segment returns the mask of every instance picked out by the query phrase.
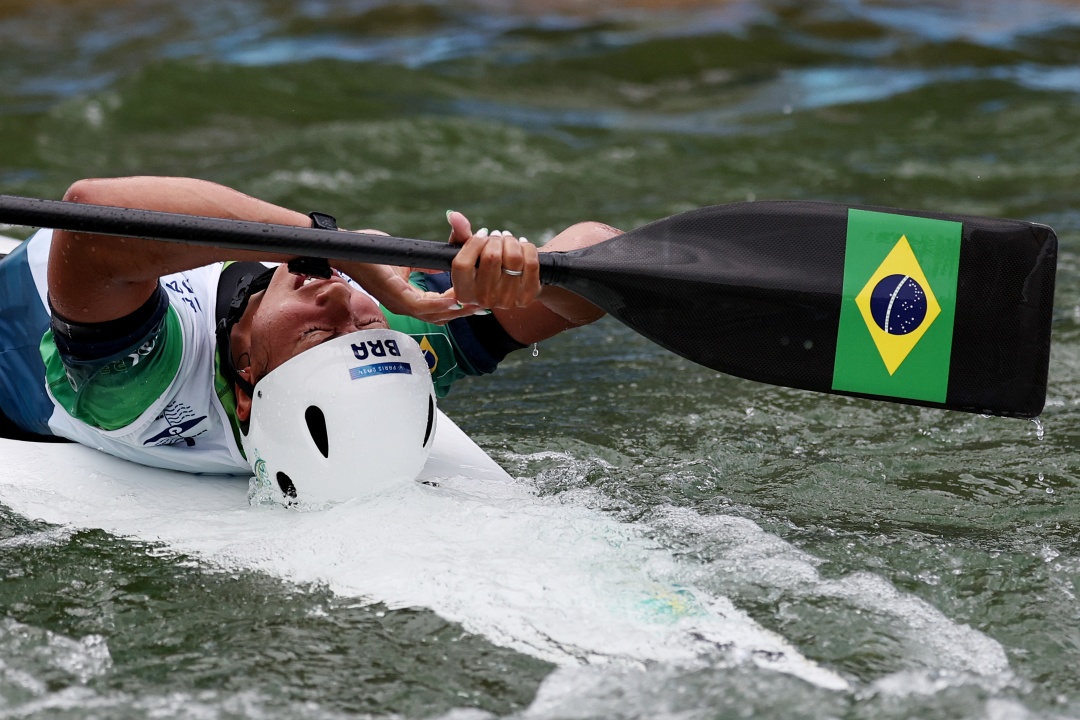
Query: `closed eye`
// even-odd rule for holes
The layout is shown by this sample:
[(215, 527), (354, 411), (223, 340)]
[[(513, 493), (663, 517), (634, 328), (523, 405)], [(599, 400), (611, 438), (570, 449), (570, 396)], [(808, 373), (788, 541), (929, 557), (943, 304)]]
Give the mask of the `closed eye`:
[(302, 333), (300, 341), (311, 346), (318, 345), (325, 341), (334, 337), (334, 332), (327, 328), (317, 327), (312, 327)]
[(346, 333), (341, 331), (328, 328), (318, 327), (312, 327), (302, 333), (301, 340), (309, 342), (312, 346), (321, 344), (330, 340), (340, 337)]

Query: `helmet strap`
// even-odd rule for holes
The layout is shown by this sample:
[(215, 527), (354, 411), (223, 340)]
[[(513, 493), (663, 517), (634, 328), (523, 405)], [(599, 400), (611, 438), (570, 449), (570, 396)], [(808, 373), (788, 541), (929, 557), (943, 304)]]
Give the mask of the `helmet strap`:
[[(254, 384), (240, 374), (234, 361), (231, 344), (231, 330), (239, 322), (247, 308), (251, 295), (267, 289), (276, 268), (266, 268), (258, 263), (234, 263), (225, 269), (219, 282), (218, 315), (216, 334), (220, 358), (220, 368), (225, 378), (236, 386), (250, 397), (254, 397)], [(222, 297), (231, 285), (233, 289), (232, 298)], [(240, 421), (241, 429), (246, 435), (247, 423)]]

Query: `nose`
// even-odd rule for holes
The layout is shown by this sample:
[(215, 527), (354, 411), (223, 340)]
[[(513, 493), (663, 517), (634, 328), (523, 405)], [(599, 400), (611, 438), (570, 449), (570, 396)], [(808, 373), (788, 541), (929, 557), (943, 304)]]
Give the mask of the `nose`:
[(315, 304), (326, 321), (339, 325), (343, 325), (351, 320), (351, 302), (353, 290), (343, 283), (327, 283), (318, 293), (315, 297)]
[(327, 282), (322, 284), (315, 298), (315, 302), (317, 306), (332, 305), (338, 305), (347, 306), (350, 302), (353, 291), (348, 285), (342, 282)]

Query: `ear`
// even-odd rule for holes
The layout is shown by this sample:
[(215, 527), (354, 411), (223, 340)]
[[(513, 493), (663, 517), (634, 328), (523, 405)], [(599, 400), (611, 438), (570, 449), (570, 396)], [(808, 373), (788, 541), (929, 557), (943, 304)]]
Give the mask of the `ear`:
[[(248, 422), (250, 418), (252, 399), (245, 391), (241, 389), (238, 385), (234, 384), (234, 388), (236, 400), (236, 413), (237, 419), (241, 422)], [(250, 367), (237, 371), (239, 375), (250, 382), (252, 375)]]
[(250, 418), (251, 398), (238, 387), (235, 387), (237, 400), (236, 411), (237, 419), (241, 422), (248, 422)]

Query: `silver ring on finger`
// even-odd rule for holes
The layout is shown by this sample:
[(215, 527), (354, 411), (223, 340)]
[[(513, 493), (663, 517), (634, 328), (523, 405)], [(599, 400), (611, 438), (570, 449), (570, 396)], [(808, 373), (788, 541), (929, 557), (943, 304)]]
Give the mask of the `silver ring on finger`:
[(508, 276), (517, 277), (522, 276), (524, 272), (523, 270), (511, 270), (506, 268), (502, 268), (502, 272)]

